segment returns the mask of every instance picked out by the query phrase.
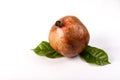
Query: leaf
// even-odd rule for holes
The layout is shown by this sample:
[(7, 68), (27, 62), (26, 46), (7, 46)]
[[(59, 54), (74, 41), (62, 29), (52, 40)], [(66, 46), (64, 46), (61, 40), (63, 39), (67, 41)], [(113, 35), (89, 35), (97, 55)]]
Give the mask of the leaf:
[(85, 58), (85, 62), (86, 61), (89, 63), (97, 64), (98, 65), (102, 65), (100, 66), (104, 65), (109, 64), (111, 63), (108, 61), (108, 56), (105, 51), (104, 51), (101, 49), (95, 47), (87, 46), (85, 49), (80, 55), (84, 60)]
[(51, 58), (55, 58), (62, 57), (62, 55), (57, 52), (52, 48), (48, 42), (44, 41), (43, 41), (34, 49), (32, 50), (37, 54), (41, 56), (45, 56)]
[(57, 52), (55, 52), (45, 55), (49, 58), (55, 58), (64, 57), (62, 55)]

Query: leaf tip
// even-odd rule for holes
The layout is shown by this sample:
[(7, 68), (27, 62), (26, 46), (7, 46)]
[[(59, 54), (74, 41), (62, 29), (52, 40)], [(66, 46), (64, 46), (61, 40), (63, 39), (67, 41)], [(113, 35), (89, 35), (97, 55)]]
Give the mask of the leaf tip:
[(108, 61), (108, 64), (110, 64), (112, 63)]
[(29, 49), (33, 51), (35, 50), (33, 49)]

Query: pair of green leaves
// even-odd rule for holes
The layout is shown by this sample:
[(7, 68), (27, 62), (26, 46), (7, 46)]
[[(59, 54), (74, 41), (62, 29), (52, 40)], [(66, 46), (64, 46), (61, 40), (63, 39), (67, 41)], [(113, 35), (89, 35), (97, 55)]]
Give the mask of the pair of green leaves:
[[(110, 63), (108, 60), (108, 56), (105, 51), (104, 51), (101, 49), (99, 49), (95, 47), (87, 46), (81, 54), (80, 52), (80, 57), (81, 57), (86, 61), (89, 63), (91, 63), (99, 65), (105, 65)], [(43, 41), (34, 49), (32, 50), (37, 54), (41, 56), (45, 56), (51, 58), (56, 58), (63, 57), (60, 53), (56, 52), (50, 45), (48, 42), (44, 41)]]

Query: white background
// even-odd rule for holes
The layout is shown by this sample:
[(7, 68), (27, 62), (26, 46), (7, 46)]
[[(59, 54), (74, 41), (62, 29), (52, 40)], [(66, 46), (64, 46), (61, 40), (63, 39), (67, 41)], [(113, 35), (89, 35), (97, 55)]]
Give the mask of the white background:
[[(120, 0), (0, 0), (0, 80), (89, 80), (87, 79), (94, 80), (120, 80), (120, 75), (119, 77), (120, 71), (120, 25)], [(56, 20), (67, 15), (73, 15), (78, 17), (85, 25), (89, 31), (90, 35), (90, 40), (89, 45), (95, 46), (104, 49), (107, 53), (109, 57), (111, 64), (104, 66), (100, 66), (92, 65), (87, 63), (83, 60), (78, 57), (76, 57), (72, 59), (67, 58), (51, 59), (44, 57), (39, 56), (34, 53), (34, 52), (30, 50), (36, 47), (42, 40), (48, 41), (48, 38), (49, 30)]]

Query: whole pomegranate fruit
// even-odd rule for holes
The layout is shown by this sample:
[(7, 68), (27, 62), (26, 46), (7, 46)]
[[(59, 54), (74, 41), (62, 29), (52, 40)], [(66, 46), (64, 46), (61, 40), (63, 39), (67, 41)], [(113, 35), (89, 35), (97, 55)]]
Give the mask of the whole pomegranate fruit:
[(61, 54), (66, 57), (72, 57), (76, 56), (82, 52), (88, 44), (89, 40), (89, 33), (85, 26), (84, 25), (77, 17), (73, 16), (66, 16), (56, 21), (54, 25), (52, 27), (49, 33), (49, 40), (50, 44), (52, 47), (54, 49)]

